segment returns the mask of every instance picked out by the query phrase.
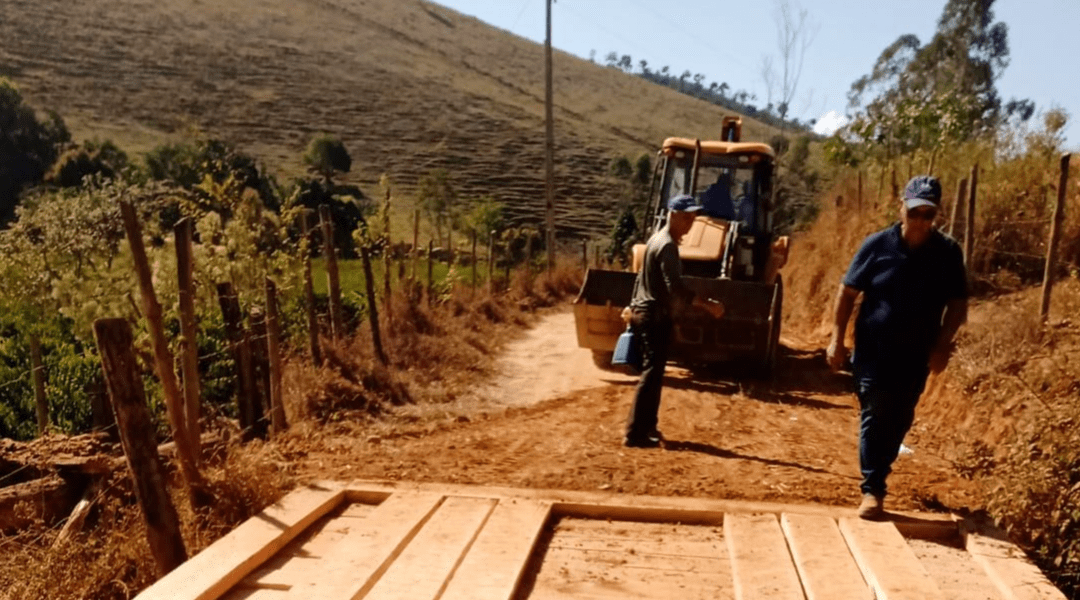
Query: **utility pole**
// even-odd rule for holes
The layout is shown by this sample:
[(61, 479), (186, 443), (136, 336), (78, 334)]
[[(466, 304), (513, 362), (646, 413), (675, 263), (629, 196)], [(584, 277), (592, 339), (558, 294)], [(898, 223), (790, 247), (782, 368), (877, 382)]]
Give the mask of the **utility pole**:
[(552, 270), (554, 266), (554, 247), (555, 243), (554, 222), (554, 175), (553, 171), (554, 149), (553, 118), (553, 91), (551, 31), (552, 0), (547, 0), (546, 24), (545, 61), (545, 76), (546, 80), (545, 101), (546, 128), (545, 161), (546, 221), (547, 226), (546, 237), (548, 271)]

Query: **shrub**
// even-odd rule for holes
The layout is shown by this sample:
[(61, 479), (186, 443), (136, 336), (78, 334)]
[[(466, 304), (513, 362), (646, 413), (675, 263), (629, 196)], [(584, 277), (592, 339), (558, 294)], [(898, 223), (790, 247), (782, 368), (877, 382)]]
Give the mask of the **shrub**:
[(45, 120), (39, 120), (33, 108), (25, 105), (20, 92), (9, 80), (0, 77), (0, 226), (6, 225), (14, 216), (20, 193), (26, 189), (41, 182), (44, 176), (56, 159), (62, 146), (70, 141), (70, 134), (62, 119), (56, 113), (49, 113)]

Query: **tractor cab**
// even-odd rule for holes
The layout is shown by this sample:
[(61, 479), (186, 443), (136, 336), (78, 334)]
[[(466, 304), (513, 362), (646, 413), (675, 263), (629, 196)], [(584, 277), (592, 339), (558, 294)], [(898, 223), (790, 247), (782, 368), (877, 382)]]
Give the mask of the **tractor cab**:
[[(789, 238), (773, 236), (772, 184), (775, 154), (768, 144), (740, 142), (741, 119), (728, 116), (723, 122), (721, 142), (674, 137), (666, 139), (659, 151), (649, 204), (650, 227), (646, 234), (650, 236), (666, 224), (668, 202), (673, 197), (685, 194), (694, 197), (701, 207), (689, 232), (678, 243), (685, 284), (701, 296), (723, 302), (726, 311), (720, 319), (692, 312), (676, 318), (670, 359), (685, 363), (712, 363), (750, 359), (766, 373), (773, 369), (779, 343), (783, 290), (779, 270), (787, 260)], [(579, 347), (591, 350), (596, 365), (609, 369), (616, 340), (625, 327), (621, 312), (631, 299), (635, 277), (643, 263), (645, 244), (636, 244), (632, 250), (632, 271), (589, 269), (574, 306)]]

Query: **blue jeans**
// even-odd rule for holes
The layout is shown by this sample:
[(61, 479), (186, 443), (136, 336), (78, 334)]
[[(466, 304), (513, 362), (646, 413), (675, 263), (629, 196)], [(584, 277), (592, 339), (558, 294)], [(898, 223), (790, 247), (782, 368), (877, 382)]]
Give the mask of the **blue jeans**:
[(909, 378), (898, 378), (899, 382), (884, 382), (863, 376), (856, 376), (857, 393), (861, 409), (861, 421), (859, 445), (860, 467), (863, 479), (860, 488), (863, 493), (883, 497), (887, 494), (886, 479), (899, 452), (899, 448), (912, 424), (916, 405), (925, 386), (926, 374), (915, 374)]
[(632, 438), (643, 438), (656, 430), (657, 426), (662, 387), (673, 325), (670, 317), (643, 313), (637, 315), (632, 327), (636, 335), (640, 337), (643, 362), (641, 375), (627, 422), (626, 435)]

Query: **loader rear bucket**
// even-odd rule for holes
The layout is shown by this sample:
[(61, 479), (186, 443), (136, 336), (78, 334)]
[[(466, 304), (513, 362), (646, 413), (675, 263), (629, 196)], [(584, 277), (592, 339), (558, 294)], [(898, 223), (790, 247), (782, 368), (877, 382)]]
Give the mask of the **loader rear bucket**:
[(685, 283), (701, 297), (723, 303), (726, 312), (719, 320), (705, 314), (691, 312), (676, 316), (675, 329), (670, 355), (672, 361), (685, 364), (704, 364), (746, 359), (766, 367), (774, 350), (772, 341), (779, 332), (779, 312), (780, 292), (779, 285), (729, 280), (684, 277)]
[[(771, 367), (779, 333), (780, 303), (782, 299), (782, 283), (773, 284), (692, 277), (684, 277), (684, 282), (701, 297), (723, 303), (726, 311), (719, 320), (703, 312), (691, 311), (676, 316), (675, 329), (669, 356), (672, 361), (683, 364), (705, 364), (747, 359), (767, 370)], [(630, 272), (590, 269), (574, 305), (575, 322), (579, 347), (593, 349), (594, 355), (612, 352), (619, 335), (626, 327), (619, 314), (630, 301), (636, 275)]]

